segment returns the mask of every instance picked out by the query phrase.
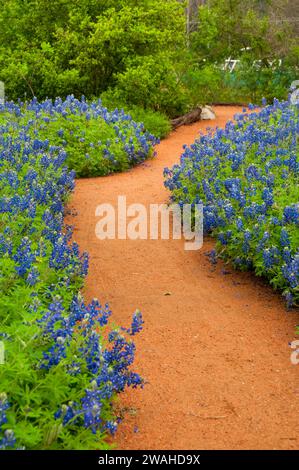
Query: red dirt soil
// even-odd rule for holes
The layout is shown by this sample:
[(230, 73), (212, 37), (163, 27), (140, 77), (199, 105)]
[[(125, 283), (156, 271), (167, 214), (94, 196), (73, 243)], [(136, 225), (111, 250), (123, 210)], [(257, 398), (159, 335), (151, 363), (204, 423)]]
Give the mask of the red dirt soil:
[(223, 274), (223, 264), (212, 267), (205, 253), (213, 247), (213, 241), (207, 238), (201, 251), (184, 251), (183, 240), (99, 241), (95, 235), (95, 206), (108, 202), (117, 207), (117, 195), (126, 195), (128, 204), (139, 202), (147, 206), (151, 203), (165, 203), (170, 196), (163, 185), (163, 169), (179, 161), (183, 144), (191, 144), (200, 131), (204, 131), (208, 125), (221, 127), (241, 109), (234, 107), (216, 107), (217, 121), (198, 123), (178, 129), (159, 145), (157, 157), (127, 172), (102, 178), (82, 179), (78, 181), (71, 205), (77, 210), (78, 216), (71, 222), (75, 224), (75, 239), (82, 249), (90, 253), (91, 263), (84, 293), (86, 301), (98, 296), (103, 303), (109, 300), (115, 324), (129, 326), (132, 314), (137, 307), (142, 311), (145, 322), (144, 330), (136, 338), (137, 352), (134, 367), (148, 382), (143, 390), (129, 390), (121, 397), (118, 405), (124, 414), (124, 419), (114, 440), (118, 449), (298, 449), (298, 406), (299, 394), (298, 367), (290, 363), (290, 346), (298, 319), (297, 313), (287, 312), (281, 297), (253, 275), (236, 272), (230, 268), (228, 274)]

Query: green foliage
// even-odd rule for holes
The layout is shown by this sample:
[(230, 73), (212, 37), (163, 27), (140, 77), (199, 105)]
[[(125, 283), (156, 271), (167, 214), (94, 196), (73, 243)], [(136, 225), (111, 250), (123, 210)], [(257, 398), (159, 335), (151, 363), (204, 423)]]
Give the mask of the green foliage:
[(196, 63), (185, 71), (187, 72), (183, 75), (182, 80), (185, 86), (188, 98), (189, 106), (192, 108), (208, 103), (213, 103), (220, 101), (218, 96), (222, 93), (223, 87), (223, 79), (221, 71), (219, 68), (212, 64), (203, 66), (200, 69)]
[(274, 97), (281, 100), (287, 98), (291, 84), (296, 79), (296, 70), (284, 64), (280, 66), (274, 65), (273, 67), (267, 66), (261, 66), (255, 65), (247, 58), (243, 58), (236, 71), (230, 74), (224, 74), (224, 78), (225, 88), (240, 98), (235, 101), (237, 102), (244, 103), (252, 102), (257, 104), (261, 103), (263, 98), (270, 102)]
[(171, 124), (169, 118), (164, 114), (160, 112), (154, 111), (150, 109), (144, 109), (140, 107), (136, 106), (132, 106), (128, 112), (135, 121), (143, 123), (145, 129), (157, 138), (162, 139), (168, 136), (171, 131)]
[(142, 122), (144, 124), (144, 128), (149, 132), (159, 139), (163, 139), (169, 135), (171, 130), (171, 124), (169, 118), (164, 114), (157, 111), (153, 111), (150, 109), (144, 109), (137, 106), (133, 106), (129, 112), (133, 119), (138, 122)]
[(1, 62), (0, 79), (5, 82), (8, 97), (14, 99), (34, 95), (40, 98), (68, 95), (73, 92), (77, 97), (84, 93), (87, 97), (96, 96), (119, 81), (123, 84), (125, 74), (130, 70), (128, 78), (139, 70), (143, 60), (153, 62), (155, 57), (164, 52), (170, 61), (184, 44), (184, 6), (175, 0), (163, 2), (156, 0), (143, 0), (142, 5), (134, 0), (89, 1), (85, 0), (76, 1), (58, 0), (51, 1), (51, 6), (47, 0), (30, 0), (26, 2), (19, 0), (1, 0), (0, 5), (0, 58)]
[[(291, 84), (297, 77), (299, 63), (295, 37), (292, 37), (290, 26), (286, 22), (280, 23), (270, 22), (270, 14), (278, 15), (278, 8), (275, 1), (268, 1), (263, 12), (259, 1), (232, 0), (228, 2), (224, 0), (211, 0), (208, 4), (199, 8), (199, 20), (198, 29), (191, 34), (190, 41), (191, 52), (195, 59), (191, 75), (195, 83), (195, 89), (191, 83), (189, 88), (193, 91), (200, 88), (200, 76), (202, 72), (203, 80), (202, 90), (206, 88), (207, 101), (218, 102), (260, 103), (263, 97), (273, 101), (273, 98), (286, 99)], [(229, 59), (240, 60), (233, 72), (224, 71), (225, 60)], [(190, 70), (188, 70), (187, 79), (190, 84)]]
[(185, 95), (185, 91), (182, 86), (178, 81), (175, 67), (165, 53), (154, 56), (148, 56), (141, 61), (137, 61), (127, 70), (123, 74), (118, 74), (115, 86), (115, 96), (122, 102), (131, 103), (138, 106), (151, 108), (157, 111), (166, 112), (170, 116), (175, 116), (181, 114), (185, 111), (187, 104)]
[(205, 60), (211, 63), (220, 63), (232, 56), (235, 59), (240, 58), (244, 53), (249, 54), (256, 60), (262, 60), (284, 56), (290, 50), (290, 46), (297, 42), (290, 40), (290, 28), (287, 23), (277, 24), (270, 21), (270, 12), (277, 14), (275, 1), (269, 1), (269, 6), (265, 13), (269, 14), (261, 14), (258, 0), (230, 0), (229, 2), (225, 0), (212, 0), (206, 5), (199, 7), (199, 18), (198, 30), (192, 33), (191, 38), (191, 48), (200, 60)]
[(270, 102), (275, 98), (282, 100), (286, 98), (289, 92), (290, 86), (296, 77), (296, 72), (294, 68), (284, 64), (281, 66), (274, 65), (273, 67), (261, 67), (257, 64), (252, 63), (251, 59), (244, 57), (240, 61), (233, 72), (226, 71), (214, 65), (207, 65), (200, 69), (195, 66), (187, 72), (184, 78), (184, 82), (189, 93), (189, 102), (192, 103), (191, 108), (203, 103), (227, 103), (231, 104), (236, 103), (245, 105), (251, 103), (261, 104), (264, 97)]
[[(274, 97), (285, 100), (291, 83), (297, 78), (299, 66), (298, 45), (289, 25), (285, 22), (274, 22), (270, 19), (279, 15), (278, 0), (261, 1), (255, 0), (211, 0), (199, 8), (197, 27), (186, 38), (186, 19), (185, 2), (174, 0), (161, 1), (157, 0), (105, 0), (52, 0), (50, 6), (48, 0), (0, 0), (0, 80), (5, 81), (7, 98), (12, 99), (36, 97), (40, 99), (73, 94), (77, 97), (84, 95), (90, 100), (102, 96), (117, 107), (122, 106), (128, 111), (140, 109), (157, 111), (171, 118), (178, 116), (201, 104), (222, 102), (259, 103), (264, 96), (271, 101)], [(166, 121), (160, 117), (143, 113), (146, 127), (160, 137), (167, 133)], [(232, 74), (224, 70), (224, 62), (230, 58), (241, 60)]]
[[(110, 113), (100, 102), (93, 102), (89, 105), (84, 101), (75, 101), (70, 97), (62, 106), (49, 106), (46, 102), (42, 104), (39, 113), (32, 109), (32, 104), (24, 105), (20, 116), (13, 113), (0, 113), (0, 122), (6, 122), (12, 136), (18, 132), (19, 127), (26, 126), (29, 135), (33, 137), (37, 134), (52, 145), (63, 147), (67, 154), (67, 163), (69, 168), (75, 170), (77, 177), (104, 176), (113, 172), (125, 171), (137, 163), (154, 156), (153, 145), (157, 142), (156, 138), (144, 130), (143, 124), (137, 124), (130, 115), (117, 109)], [(167, 134), (169, 123), (165, 117), (155, 113), (144, 112), (156, 133)], [(142, 111), (136, 110), (136, 114), (142, 119)]]
[(146, 109), (142, 107), (134, 105), (128, 105), (119, 100), (116, 95), (112, 89), (101, 95), (101, 99), (104, 105), (105, 106), (110, 109), (113, 109), (117, 107), (123, 110), (130, 115), (135, 122), (138, 122), (143, 124), (145, 130), (159, 139), (165, 138), (170, 133), (171, 129), (171, 124), (169, 119), (166, 114), (153, 110), (148, 108)]

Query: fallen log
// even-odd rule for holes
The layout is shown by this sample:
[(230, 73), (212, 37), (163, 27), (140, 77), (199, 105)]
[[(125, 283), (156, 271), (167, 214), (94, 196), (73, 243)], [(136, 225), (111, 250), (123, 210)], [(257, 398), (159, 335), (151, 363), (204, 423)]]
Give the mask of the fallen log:
[(206, 107), (198, 107), (186, 114), (175, 119), (171, 120), (172, 129), (174, 130), (183, 125), (188, 125), (196, 122), (203, 119), (205, 120), (208, 119), (215, 119), (215, 114), (212, 109), (208, 106), (204, 106)]
[(188, 113), (172, 120), (171, 123), (173, 130), (183, 125), (186, 125), (191, 124), (201, 119), (201, 116), (202, 108), (195, 108), (195, 109)]

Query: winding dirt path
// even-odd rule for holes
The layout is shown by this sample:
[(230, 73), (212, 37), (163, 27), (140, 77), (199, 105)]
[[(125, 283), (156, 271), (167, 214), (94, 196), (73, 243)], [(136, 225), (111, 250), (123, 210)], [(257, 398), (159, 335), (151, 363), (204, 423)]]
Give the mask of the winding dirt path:
[(163, 168), (177, 163), (184, 143), (191, 144), (200, 130), (204, 130), (208, 124), (223, 126), (240, 108), (221, 107), (216, 110), (218, 118), (210, 123), (204, 122), (181, 128), (159, 145), (157, 158), (122, 174), (78, 181), (72, 203), (78, 212), (75, 222), (75, 239), (91, 256), (91, 265), (85, 291), (86, 301), (97, 296), (104, 302), (109, 301), (113, 311), (113, 321), (126, 326), (130, 323), (131, 315), (137, 307), (141, 309), (146, 323), (144, 331), (136, 338), (137, 352), (135, 367), (148, 382), (144, 390), (126, 392), (119, 404), (125, 413), (125, 420), (120, 426), (115, 442), (119, 449), (241, 449), (249, 448), (288, 449), (298, 448), (298, 435), (299, 367), (291, 364), (289, 342), (294, 339), (294, 329), (298, 321), (297, 313), (287, 313), (279, 296), (252, 275), (232, 272), (224, 274), (221, 264), (213, 270), (205, 254), (214, 245), (212, 240), (206, 240), (203, 249), (197, 252), (184, 252), (183, 241), (98, 241), (95, 236), (95, 207), (104, 202), (116, 205), (118, 195), (127, 195), (127, 203), (165, 203), (169, 196), (163, 185)]

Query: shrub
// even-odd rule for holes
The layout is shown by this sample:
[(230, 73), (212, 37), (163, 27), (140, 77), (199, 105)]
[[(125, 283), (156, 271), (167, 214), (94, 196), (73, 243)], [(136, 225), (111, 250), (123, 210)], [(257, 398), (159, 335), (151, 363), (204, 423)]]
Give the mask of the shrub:
[(117, 77), (114, 89), (114, 95), (118, 101), (128, 103), (139, 106), (144, 108), (148, 108), (165, 113), (170, 117), (175, 117), (182, 114), (186, 111), (188, 104), (186, 93), (182, 83), (179, 82), (176, 69), (173, 63), (165, 53), (161, 53), (154, 56), (149, 56), (132, 62), (129, 67), (125, 72), (117, 74)]
[(48, 140), (51, 145), (62, 146), (67, 154), (66, 162), (69, 168), (75, 170), (78, 177), (101, 176), (113, 172), (126, 170), (149, 157), (154, 156), (153, 146), (157, 143), (157, 139), (144, 130), (143, 125), (135, 122), (130, 115), (117, 109), (111, 112), (101, 105), (101, 101), (87, 103), (84, 98), (80, 102), (70, 95), (66, 100), (56, 99), (54, 104), (50, 99), (40, 103), (35, 99), (25, 105), (8, 107), (2, 117), (2, 121), (7, 119), (10, 130), (13, 136), (15, 127), (22, 125), (26, 126), (26, 131), (32, 137), (38, 133), (39, 137)]
[(0, 60), (1, 64), (0, 79), (6, 83), (8, 99), (15, 99), (36, 96), (41, 100), (50, 97), (60, 96), (65, 97), (73, 92), (79, 98), (83, 93), (89, 98), (99, 95), (117, 82), (117, 75), (125, 73), (131, 68), (132, 62), (146, 60), (148, 56), (157, 56), (162, 52), (172, 58), (177, 50), (184, 46), (185, 22), (184, 5), (174, 0), (163, 2), (156, 0), (148, 0), (141, 2), (134, 0), (112, 0), (100, 1), (82, 0), (78, 3), (70, 0), (52, 0), (50, 5), (48, 0), (7, 0), (1, 5), (0, 18)]
[(154, 111), (150, 109), (144, 109), (140, 107), (136, 106), (132, 106), (128, 111), (132, 118), (137, 122), (141, 122), (146, 130), (148, 132), (153, 135), (159, 139), (163, 139), (167, 137), (171, 131), (172, 127), (169, 118), (164, 114), (160, 112)]
[(288, 92), (293, 81), (295, 80), (297, 72), (295, 68), (290, 67), (286, 64), (267, 66), (259, 66), (244, 58), (233, 73), (221, 71), (222, 81), (222, 89), (217, 92), (218, 102), (239, 103), (243, 103), (253, 102), (260, 105), (265, 97), (270, 102), (275, 98), (281, 100), (287, 99)]
[(169, 119), (166, 115), (162, 113), (148, 108), (144, 108), (140, 106), (132, 105), (128, 105), (116, 98), (115, 94), (113, 90), (109, 90), (101, 95), (102, 104), (109, 109), (117, 108), (125, 111), (125, 113), (129, 114), (135, 122), (138, 122), (143, 124), (145, 130), (159, 139), (163, 139), (170, 133), (171, 129), (171, 124)]
[(201, 105), (217, 103), (221, 101), (220, 97), (223, 91), (223, 77), (220, 69), (214, 65), (207, 65), (203, 67), (198, 67), (198, 65), (192, 65), (183, 75), (182, 80), (186, 88), (186, 92), (188, 97), (189, 108), (194, 108)]
[(272, 106), (266, 106), (260, 111), (236, 116), (236, 123), (227, 123), (225, 130), (219, 129), (209, 135), (200, 137), (192, 146), (186, 147), (179, 164), (170, 169), (165, 169), (165, 185), (172, 193), (172, 199), (180, 204), (189, 203), (202, 203), (204, 207), (204, 230), (217, 238), (218, 255), (243, 270), (254, 269), (257, 275), (266, 277), (274, 287), (283, 291), (289, 305), (299, 303), (299, 228), (298, 179), (299, 170), (298, 155), (298, 144), (299, 122), (298, 106), (276, 100)]
[[(131, 328), (127, 329), (115, 328), (109, 331), (107, 325), (111, 312), (108, 305), (101, 305), (95, 298), (90, 305), (85, 305), (79, 292), (88, 269), (88, 257), (86, 253), (80, 253), (78, 245), (71, 241), (72, 233), (71, 227), (64, 225), (64, 206), (74, 186), (74, 172), (66, 168), (66, 151), (48, 140), (42, 140), (39, 132), (46, 105), (40, 106), (36, 103), (31, 103), (27, 118), (36, 113), (36, 122), (28, 122), (18, 106), (11, 104), (1, 108), (1, 113), (20, 117), (20, 121), (5, 123), (0, 126), (0, 288), (0, 313), (1, 323), (0, 338), (5, 346), (5, 363), (0, 366), (0, 449), (103, 449), (108, 447), (105, 438), (107, 433), (116, 431), (118, 419), (114, 414), (112, 406), (115, 396), (129, 386), (142, 386), (142, 379), (129, 369), (134, 360), (135, 346), (129, 338), (139, 332), (143, 323), (140, 311), (135, 313)], [(48, 103), (49, 108), (55, 116), (57, 109)]]

